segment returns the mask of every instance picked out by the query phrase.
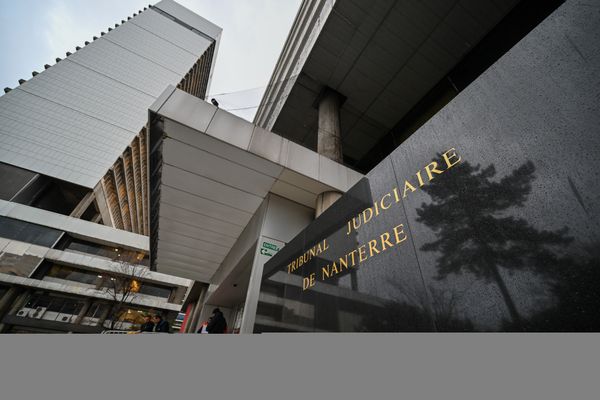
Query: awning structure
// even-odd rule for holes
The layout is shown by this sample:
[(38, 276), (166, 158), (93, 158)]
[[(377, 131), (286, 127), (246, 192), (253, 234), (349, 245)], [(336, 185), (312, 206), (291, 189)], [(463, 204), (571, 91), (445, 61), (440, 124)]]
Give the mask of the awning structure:
[(261, 128), (173, 87), (168, 87), (149, 110), (149, 135), (150, 217), (152, 269), (208, 283), (211, 278), (269, 192), (313, 208), (318, 193), (333, 190), (344, 192), (361, 179), (362, 175), (301, 146)]

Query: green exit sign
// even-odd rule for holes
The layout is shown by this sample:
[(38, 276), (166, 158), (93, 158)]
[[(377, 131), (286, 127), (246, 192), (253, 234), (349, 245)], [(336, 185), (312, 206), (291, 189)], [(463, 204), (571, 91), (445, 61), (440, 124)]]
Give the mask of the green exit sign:
[(267, 242), (262, 242), (262, 245), (260, 250), (260, 254), (265, 255), (270, 257), (274, 255), (274, 253), (280, 250), (280, 249), (277, 245)]

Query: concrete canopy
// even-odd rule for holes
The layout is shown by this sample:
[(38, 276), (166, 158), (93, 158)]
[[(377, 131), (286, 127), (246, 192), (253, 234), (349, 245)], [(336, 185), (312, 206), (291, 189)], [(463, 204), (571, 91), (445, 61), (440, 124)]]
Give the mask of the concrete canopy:
[(362, 175), (296, 144), (267, 131), (182, 91), (169, 86), (149, 110), (150, 140), (149, 147), (151, 262), (153, 270), (209, 283), (211, 278), (269, 192), (313, 208), (318, 194), (324, 191), (335, 190), (344, 192), (358, 181)]
[(341, 109), (341, 122), (344, 156), (359, 161), (439, 81), (517, 4), (519, 0), (497, 1), (488, 0), (476, 1), (463, 0), (447, 1), (408, 1), (378, 0), (366, 3), (356, 0), (308, 0), (303, 2), (256, 115), (254, 123), (309, 148), (316, 148), (317, 116), (316, 101), (325, 87), (333, 88), (347, 98)]

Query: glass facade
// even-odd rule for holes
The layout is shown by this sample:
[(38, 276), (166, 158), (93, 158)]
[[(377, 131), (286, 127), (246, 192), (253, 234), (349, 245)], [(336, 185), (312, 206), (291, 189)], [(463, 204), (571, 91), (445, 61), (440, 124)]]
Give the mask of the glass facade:
[[(47, 281), (51, 281), (55, 279), (66, 280), (84, 286), (103, 288), (109, 288), (113, 287), (112, 280), (119, 279), (117, 286), (126, 284), (130, 278), (124, 275), (122, 279), (111, 273), (99, 271), (93, 271), (57, 264), (52, 264), (47, 271), (42, 279)], [(172, 287), (145, 282), (133, 279), (131, 282), (131, 292), (168, 299), (170, 298), (172, 293), (175, 288)]]
[[(144, 322), (144, 316), (151, 316), (157, 313), (156, 310), (140, 308), (135, 308), (123, 308), (115, 317), (115, 321), (113, 324), (110, 316), (102, 325), (107, 329), (131, 331), (138, 331)], [(161, 312), (158, 314), (162, 315), (162, 318), (171, 324), (172, 320), (175, 316), (175, 312)]]
[(140, 309), (132, 308), (129, 308), (122, 310), (116, 318), (118, 323), (119, 329), (130, 329), (135, 330), (139, 329), (144, 322), (144, 316), (151, 314), (148, 311)]
[(52, 247), (59, 239), (64, 232), (58, 230), (23, 221), (1, 216), (0, 217), (0, 237), (47, 247)]
[[(49, 321), (68, 323), (75, 323), (78, 316), (85, 306), (86, 299), (82, 298), (73, 298), (61, 296), (44, 292), (36, 292), (16, 314), (19, 317)], [(111, 326), (114, 310), (111, 310), (113, 306), (107, 302), (101, 301), (93, 301), (79, 322), (79, 324), (89, 326), (99, 326), (100, 324), (107, 329), (132, 330), (137, 330), (144, 321), (144, 316), (156, 314), (156, 310), (124, 306), (125, 307), (114, 316), (116, 322)], [(164, 318), (168, 317), (171, 314), (167, 313)]]
[(96, 286), (102, 281), (102, 276), (100, 273), (77, 268), (76, 268), (55, 264), (50, 267), (43, 280), (52, 280), (50, 278), (55, 278), (83, 284), (86, 286)]
[(139, 293), (168, 299), (171, 295), (173, 288), (166, 286), (154, 284), (146, 283), (142, 283), (139, 289)]
[(56, 246), (62, 250), (88, 254), (111, 259), (116, 259), (125, 260), (137, 264), (147, 266), (149, 265), (149, 260), (148, 255), (142, 252), (131, 251), (120, 248), (103, 245), (89, 241), (74, 238), (68, 235), (65, 235), (64, 239)]
[(41, 174), (33, 172), (11, 165), (0, 162), (0, 181), (3, 185), (0, 189), (0, 199), (14, 202), (50, 211), (65, 215), (69, 215), (90, 190), (80, 186), (69, 182), (63, 181)]
[(17, 316), (36, 319), (69, 323), (74, 323), (77, 316), (84, 306), (84, 300), (65, 297), (61, 297), (44, 293), (35, 293), (29, 300), (23, 308), (17, 312)]
[(84, 317), (81, 322), (82, 325), (97, 326), (100, 322), (103, 319), (107, 316), (110, 308), (110, 304), (99, 302), (94, 302), (88, 309)]
[(3, 182), (0, 186), (0, 199), (9, 201), (23, 189), (36, 175), (36, 173), (5, 163), (0, 162), (0, 182)]

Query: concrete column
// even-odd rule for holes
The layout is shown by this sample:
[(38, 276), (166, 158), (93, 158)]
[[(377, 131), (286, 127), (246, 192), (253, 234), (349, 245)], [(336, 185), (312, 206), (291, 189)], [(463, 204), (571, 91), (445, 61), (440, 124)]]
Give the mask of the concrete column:
[(199, 320), (200, 314), (203, 308), (203, 302), (205, 297), (206, 291), (206, 289), (203, 289), (199, 296), (192, 314), (191, 320), (189, 322), (189, 328), (188, 332), (193, 333), (197, 332), (197, 327)]
[(171, 303), (181, 303), (181, 302), (184, 298), (188, 287), (184, 287), (180, 286), (172, 292), (168, 300)]
[(92, 191), (87, 193), (73, 210), (69, 216), (76, 218), (81, 218), (81, 217), (90, 205), (94, 200), (94, 191), (93, 193)]
[(104, 329), (103, 325), (106, 320), (111, 312), (114, 306), (115, 305), (110, 304), (109, 305), (103, 312), (99, 317), (98, 326)]
[[(340, 113), (340, 109), (343, 102), (343, 97), (337, 92), (326, 87), (319, 100), (318, 107), (318, 128), (317, 149), (318, 153), (338, 163), (343, 163), (343, 154), (341, 134)], [(340, 192), (330, 191), (319, 194), (316, 201), (315, 210), (315, 218), (316, 218), (342, 196)]]
[(8, 313), (9, 315), (13, 315), (17, 313), (20, 309), (24, 307), (29, 300), (32, 294), (33, 294), (33, 290), (29, 289), (27, 289), (18, 296), (14, 301)]
[(99, 183), (94, 187), (94, 194), (101, 218), (102, 224), (110, 226), (115, 228), (115, 223), (108, 205), (107, 201), (107, 193), (104, 189), (103, 182), (102, 178)]
[(2, 323), (2, 320), (6, 314), (13, 315), (20, 309), (24, 306), (29, 298), (31, 291), (17, 286), (10, 289), (2, 298), (0, 301), (0, 333), (7, 331), (12, 325), (7, 325)]
[[(247, 292), (244, 304), (244, 308), (241, 321), (240, 329), (240, 333), (245, 334), (253, 334), (260, 293), (260, 288), (262, 279), (264, 264), (268, 261), (268, 257), (260, 254), (260, 243), (265, 239), (264, 236), (259, 236), (258, 245), (256, 246), (253, 263), (252, 263)], [(231, 328), (233, 328), (235, 321), (231, 321)]]
[(90, 307), (92, 303), (92, 299), (88, 298), (89, 299), (85, 299), (84, 304), (81, 310), (73, 323), (76, 324), (81, 324), (82, 321)]
[(340, 110), (343, 99), (339, 93), (327, 88), (322, 95), (319, 101), (318, 108), (318, 144), (317, 149), (318, 153), (330, 159), (339, 163), (343, 162), (340, 119)]
[(12, 286), (0, 299), (0, 321), (2, 320), (11, 307), (13, 303), (16, 298), (24, 289), (18, 286)]

